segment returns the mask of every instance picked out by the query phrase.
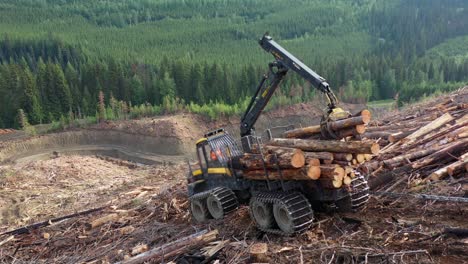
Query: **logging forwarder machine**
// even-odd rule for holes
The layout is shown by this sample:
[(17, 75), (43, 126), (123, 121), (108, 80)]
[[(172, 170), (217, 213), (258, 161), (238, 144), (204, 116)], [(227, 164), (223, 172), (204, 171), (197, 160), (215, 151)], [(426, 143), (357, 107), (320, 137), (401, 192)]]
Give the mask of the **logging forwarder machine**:
[[(259, 43), (262, 48), (273, 55), (275, 60), (269, 64), (269, 71), (263, 77), (242, 118), (240, 127), (241, 145), (235, 139), (222, 128), (208, 133), (201, 139), (196, 142), (196, 152), (200, 168), (195, 169), (189, 164), (188, 187), (191, 213), (194, 219), (201, 222), (211, 219), (220, 219), (237, 208), (241, 204), (248, 204), (251, 217), (255, 222), (258, 228), (266, 232), (289, 235), (306, 230), (312, 223), (314, 218), (313, 209), (328, 207), (336, 207), (340, 209), (357, 209), (366, 203), (369, 197), (367, 181), (358, 171), (350, 186), (337, 189), (327, 189), (322, 187), (319, 181), (305, 181), (283, 180), (280, 167), (277, 162), (277, 172), (280, 176), (280, 180), (269, 179), (262, 151), (262, 141), (267, 140), (273, 136), (273, 129), (268, 129), (265, 137), (257, 136), (254, 129), (256, 121), (285, 76), (291, 69), (309, 82), (326, 96), (328, 105), (327, 114), (321, 119), (322, 134), (333, 138), (333, 133), (327, 130), (326, 122), (347, 118), (350, 114), (337, 107), (337, 99), (326, 80), (312, 70), (273, 40), (270, 36), (264, 35)], [(250, 153), (261, 157), (265, 174), (263, 180), (252, 180), (243, 177), (244, 169), (238, 160), (245, 154)]]

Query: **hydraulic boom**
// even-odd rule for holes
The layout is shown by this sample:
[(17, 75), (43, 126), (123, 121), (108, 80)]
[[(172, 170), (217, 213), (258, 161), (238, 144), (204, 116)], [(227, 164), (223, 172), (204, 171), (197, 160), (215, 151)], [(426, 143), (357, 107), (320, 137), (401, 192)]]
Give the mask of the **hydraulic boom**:
[(326, 80), (303, 63), (293, 55), (283, 48), (268, 35), (264, 35), (262, 39), (259, 42), (260, 46), (266, 51), (270, 53), (275, 57), (275, 61), (269, 64), (269, 69), (268, 74), (264, 75), (258, 86), (255, 94), (252, 98), (245, 113), (242, 117), (240, 131), (241, 137), (251, 135), (254, 129), (254, 125), (263, 110), (278, 87), (288, 71), (292, 70), (311, 83), (315, 87), (326, 95), (328, 102), (328, 113), (329, 115), (335, 112), (343, 112), (341, 109), (337, 108), (337, 99)]

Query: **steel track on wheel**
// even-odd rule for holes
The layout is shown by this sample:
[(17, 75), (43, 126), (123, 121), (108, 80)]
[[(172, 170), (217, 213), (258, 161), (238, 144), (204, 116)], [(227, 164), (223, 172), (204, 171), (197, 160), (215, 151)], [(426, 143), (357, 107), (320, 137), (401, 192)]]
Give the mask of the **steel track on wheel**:
[[(269, 204), (272, 206), (275, 204), (283, 203), (287, 208), (289, 215), (293, 217), (294, 231), (292, 234), (283, 231), (279, 229), (272, 229), (274, 228), (267, 229), (256, 226), (261, 230), (267, 233), (282, 235), (291, 235), (294, 233), (299, 233), (309, 228), (311, 225), (314, 219), (313, 211), (309, 202), (302, 193), (298, 192), (286, 192), (288, 193), (280, 192), (260, 192), (255, 194), (252, 198), (264, 203)], [(252, 211), (251, 212), (252, 208), (249, 208), (252, 220), (254, 219)]]
[(206, 191), (192, 195), (189, 199), (190, 201), (197, 200), (205, 200), (211, 195), (215, 196), (221, 203), (224, 213), (224, 215), (238, 208), (238, 202), (237, 198), (232, 190), (227, 188), (221, 187), (216, 187), (216, 188)]
[(355, 171), (354, 170), (355, 176), (352, 180), (350, 186), (351, 186), (351, 190), (349, 192), (351, 200), (351, 205), (353, 210), (358, 210), (364, 206), (368, 201), (370, 199), (369, 188), (367, 181), (362, 174), (357, 171)]
[(220, 187), (218, 187), (211, 190), (209, 195), (211, 195), (215, 197), (221, 202), (221, 205), (223, 209), (224, 215), (225, 215), (234, 210), (238, 208), (239, 204), (236, 196), (232, 190), (228, 188)]

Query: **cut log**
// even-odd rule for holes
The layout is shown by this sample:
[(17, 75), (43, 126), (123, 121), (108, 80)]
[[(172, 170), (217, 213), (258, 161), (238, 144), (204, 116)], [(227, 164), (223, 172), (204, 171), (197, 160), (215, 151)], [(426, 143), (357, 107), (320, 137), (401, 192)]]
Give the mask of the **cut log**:
[(406, 137), (406, 144), (410, 144), (414, 143), (417, 139), (437, 129), (450, 122), (454, 120), (454, 119), (448, 112), (440, 117), (426, 125), (417, 130), (413, 133)]
[(115, 221), (119, 219), (119, 215), (115, 213), (113, 213), (97, 219), (93, 220), (93, 221), (86, 224), (86, 227), (89, 229), (95, 228), (100, 226), (106, 223)]
[[(304, 157), (307, 159), (314, 158), (322, 160), (333, 160), (334, 158), (334, 154), (330, 152), (304, 152)], [(274, 147), (272, 146), (266, 146), (266, 148), (270, 147)]]
[(321, 132), (321, 126), (319, 125), (314, 125), (316, 126), (312, 126), (301, 128), (296, 128), (298, 129), (291, 130), (284, 132), (283, 136), (286, 138), (302, 138), (311, 136), (316, 134), (320, 134)]
[(239, 163), (246, 169), (251, 170), (259, 169), (263, 169), (263, 166), (270, 169), (276, 169), (278, 164), (280, 168), (286, 168), (284, 169), (293, 168), (302, 168), (305, 164), (305, 159), (303, 151), (299, 149), (280, 149), (276, 151), (276, 154), (269, 154), (264, 157), (265, 164), (262, 160), (261, 155), (255, 154), (246, 153), (239, 159)]
[(357, 153), (378, 154), (380, 149), (379, 145), (373, 142), (353, 141), (344, 142), (342, 141), (329, 141), (315, 140), (293, 139), (273, 138), (268, 144), (270, 145), (288, 147), (298, 148), (305, 151), (325, 151), (337, 153), (349, 152), (350, 153)]
[(219, 232), (216, 230), (209, 232), (207, 230), (203, 230), (190, 236), (179, 239), (175, 241), (153, 249), (130, 258), (118, 263), (123, 264), (134, 264), (147, 262), (151, 260), (153, 263), (158, 263), (162, 260), (167, 260), (167, 259), (181, 254), (189, 250), (194, 247), (208, 243), (215, 240)]
[(333, 153), (333, 158), (334, 160), (347, 161), (349, 162), (350, 161), (353, 159), (353, 155), (350, 153)]
[(365, 160), (368, 161), (372, 160), (373, 156), (370, 154), (364, 154)]
[[(304, 168), (296, 169), (287, 169), (281, 170), (281, 175), (279, 174), (277, 170), (268, 170), (268, 180), (279, 180), (282, 178), (284, 180), (315, 180), (320, 178), (321, 172), (321, 168), (318, 166), (305, 166)], [(265, 174), (264, 170), (251, 170), (249, 171), (245, 171), (243, 175), (244, 178), (254, 180), (267, 180), (267, 176)]]
[(404, 138), (413, 133), (415, 130), (411, 129), (413, 130), (403, 131), (399, 132), (390, 134), (387, 138), (387, 139), (390, 143), (394, 143), (399, 141)]
[(364, 154), (354, 154), (354, 156), (358, 163), (362, 163), (365, 162), (365, 158)]
[(428, 148), (425, 149), (397, 156), (393, 158), (386, 160), (383, 161), (383, 164), (389, 168), (394, 168), (399, 166), (403, 163), (424, 157), (429, 155), (446, 147), (447, 146), (438, 146), (434, 147)]
[(350, 166), (345, 166), (343, 167), (345, 171), (345, 175), (351, 175), (349, 174), (353, 173), (353, 168)]
[(345, 176), (343, 180), (343, 184), (348, 185), (350, 185), (352, 181), (351, 177), (347, 176)]
[(360, 135), (360, 138), (375, 139), (383, 138), (386, 139), (391, 135), (392, 135), (392, 132), (382, 131), (376, 131), (374, 132), (367, 132)]
[(447, 176), (449, 176), (447, 175), (453, 176), (463, 171), (466, 164), (468, 164), (468, 159), (466, 160), (460, 160), (448, 165), (441, 168), (437, 170), (430, 174), (429, 179), (433, 181), (436, 181), (441, 180)]
[(319, 159), (313, 158), (308, 159), (306, 160), (306, 164), (310, 166), (320, 166), (320, 162), (321, 163)]
[(465, 168), (468, 164), (468, 153), (466, 153), (460, 157), (458, 161), (448, 166), (447, 167), (447, 171), (448, 175), (453, 176), (457, 175), (463, 172)]
[(321, 182), (322, 187), (330, 189), (337, 188), (341, 188), (345, 174), (345, 170), (342, 168), (338, 166), (322, 166), (320, 167), (321, 171), (321, 177), (319, 178), (320, 184)]
[(268, 247), (266, 243), (254, 243), (250, 248), (249, 252), (251, 256), (251, 261), (254, 263), (268, 263), (270, 260), (267, 254), (268, 250)]
[(361, 134), (365, 133), (366, 129), (365, 125), (356, 125), (355, 127), (347, 128), (337, 131), (333, 132), (336, 136), (336, 137), (340, 139), (352, 136), (359, 138), (361, 137)]
[[(340, 139), (346, 136), (350, 136), (364, 133), (365, 129), (365, 126), (362, 126), (369, 122), (371, 118), (370, 111), (364, 110), (356, 116), (336, 121), (332, 121), (327, 124), (328, 129), (332, 130), (336, 135), (340, 134)], [(287, 131), (283, 133), (283, 137), (288, 138), (304, 138), (316, 135), (321, 133), (321, 125), (313, 125), (315, 126), (310, 126)]]
[(370, 116), (363, 115), (359, 116), (358, 116), (330, 122), (327, 124), (328, 128), (332, 129), (334, 131), (338, 131), (347, 128), (354, 127), (358, 125), (363, 125), (368, 124), (370, 120)]
[(410, 123), (389, 125), (382, 126), (368, 127), (366, 129), (367, 132), (384, 131), (396, 131), (408, 129), (412, 129), (422, 127), (428, 124), (430, 122), (410, 122)]
[(338, 177), (343, 178), (345, 175), (345, 171), (341, 166), (337, 165), (321, 165), (320, 167), (321, 173), (321, 177), (330, 178), (336, 176), (340, 176)]
[(365, 118), (364, 120), (369, 120), (368, 123), (371, 119), (371, 112), (369, 110), (365, 109), (351, 116), (356, 117), (361, 116)]
[(463, 151), (465, 151), (468, 147), (468, 138), (464, 138), (456, 142), (451, 143), (447, 146), (444, 148), (418, 161), (413, 163), (412, 166), (413, 169), (418, 169), (425, 166), (429, 165), (437, 161), (449, 160), (453, 160), (456, 155)]

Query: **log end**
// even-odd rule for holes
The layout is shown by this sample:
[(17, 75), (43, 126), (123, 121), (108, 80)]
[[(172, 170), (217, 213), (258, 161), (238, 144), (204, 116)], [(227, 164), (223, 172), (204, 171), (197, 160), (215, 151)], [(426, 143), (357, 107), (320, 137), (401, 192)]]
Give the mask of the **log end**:
[(356, 125), (355, 127), (355, 131), (356, 133), (362, 135), (360, 134), (364, 134), (366, 130), (366, 126), (364, 125)]
[(304, 154), (302, 150), (297, 149), (294, 153), (291, 158), (291, 166), (294, 168), (302, 168), (305, 164), (306, 161), (305, 158)]
[(319, 179), (321, 175), (321, 171), (320, 166), (309, 166), (307, 169), (307, 174), (309, 178), (313, 180), (317, 180)]
[(376, 143), (373, 143), (371, 147), (371, 154), (376, 155), (380, 152), (380, 145)]

